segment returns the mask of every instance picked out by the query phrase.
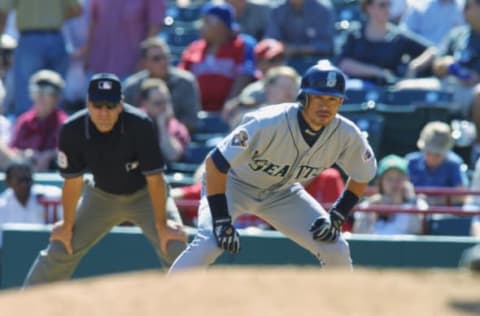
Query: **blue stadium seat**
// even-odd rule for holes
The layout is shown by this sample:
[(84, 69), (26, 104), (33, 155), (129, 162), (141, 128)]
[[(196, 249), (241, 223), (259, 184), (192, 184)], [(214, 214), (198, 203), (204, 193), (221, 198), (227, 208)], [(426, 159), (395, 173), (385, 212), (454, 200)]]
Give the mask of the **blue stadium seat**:
[(447, 106), (453, 102), (453, 94), (449, 92), (443, 91), (438, 91), (422, 89), (402, 89), (400, 90), (392, 90), (388, 91), (385, 97), (384, 103), (391, 105), (414, 105), (423, 106), (428, 105), (443, 106)]
[(438, 216), (434, 215), (428, 221), (428, 233), (431, 235), (459, 236), (470, 236), (471, 217), (467, 216)]
[(382, 140), (383, 131), (384, 127), (384, 119), (381, 115), (370, 109), (364, 107), (360, 105), (343, 105), (340, 109), (340, 114), (346, 117), (355, 123), (358, 127), (365, 135), (368, 141), (376, 155), (378, 154)]
[(346, 98), (344, 102), (346, 104), (359, 104), (372, 101), (376, 103), (383, 103), (385, 99), (386, 91), (385, 89), (379, 87), (379, 88), (352, 89), (346, 89)]
[(222, 134), (226, 134), (230, 129), (229, 125), (222, 119), (221, 113), (217, 112), (212, 112), (200, 111), (197, 116), (198, 118), (198, 123), (196, 133)]
[(187, 163), (200, 164), (201, 164), (207, 155), (214, 147), (215, 146), (204, 145), (206, 144), (194, 143), (190, 143), (186, 148), (184, 154), (182, 158), (179, 162)]

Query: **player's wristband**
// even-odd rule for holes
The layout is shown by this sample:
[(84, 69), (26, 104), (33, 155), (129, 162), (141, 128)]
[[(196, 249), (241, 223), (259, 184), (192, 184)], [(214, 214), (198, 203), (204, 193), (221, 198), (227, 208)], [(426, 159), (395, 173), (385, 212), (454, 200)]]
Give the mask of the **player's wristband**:
[(349, 214), (350, 212), (357, 203), (359, 201), (359, 197), (352, 192), (348, 190), (345, 190), (335, 202), (332, 207), (332, 209), (334, 209), (346, 218)]
[(228, 212), (227, 202), (225, 194), (217, 194), (213, 195), (207, 196), (207, 198), (211, 213), (214, 220), (220, 218), (225, 218), (230, 217), (229, 213)]

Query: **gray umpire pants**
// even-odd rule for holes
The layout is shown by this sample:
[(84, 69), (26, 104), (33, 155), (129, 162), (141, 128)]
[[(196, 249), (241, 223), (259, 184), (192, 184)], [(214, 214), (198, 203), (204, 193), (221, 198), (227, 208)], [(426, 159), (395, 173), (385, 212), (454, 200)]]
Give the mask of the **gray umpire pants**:
[[(130, 195), (116, 195), (107, 193), (93, 186), (87, 182), (84, 187), (84, 192), (77, 209), (72, 238), (73, 255), (68, 255), (62, 243), (55, 241), (50, 243), (47, 248), (40, 252), (29, 272), (24, 283), (24, 286), (69, 279), (83, 256), (115, 226), (126, 221), (132, 222), (140, 227), (147, 238), (153, 246), (163, 266), (168, 268), (174, 260), (187, 246), (184, 242), (174, 241), (168, 242), (168, 252), (166, 256), (161, 253), (150, 196), (147, 188), (141, 190)], [(175, 222), (182, 223), (178, 210), (172, 198), (168, 197), (167, 202), (167, 218)]]

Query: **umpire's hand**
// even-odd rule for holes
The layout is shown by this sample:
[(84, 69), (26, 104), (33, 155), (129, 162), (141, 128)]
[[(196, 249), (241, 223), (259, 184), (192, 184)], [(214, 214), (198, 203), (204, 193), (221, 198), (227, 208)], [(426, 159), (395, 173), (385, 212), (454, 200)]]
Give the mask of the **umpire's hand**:
[(64, 221), (57, 221), (53, 226), (50, 239), (50, 242), (56, 241), (61, 242), (64, 246), (68, 254), (71, 255), (73, 254), (73, 249), (71, 244), (72, 234), (72, 227), (68, 225), (65, 224)]
[(186, 243), (188, 241), (188, 237), (182, 226), (179, 224), (169, 220), (167, 222), (163, 227), (157, 226), (158, 235), (160, 247), (161, 252), (165, 255), (169, 254), (167, 250), (167, 245), (170, 240), (176, 240), (181, 241)]

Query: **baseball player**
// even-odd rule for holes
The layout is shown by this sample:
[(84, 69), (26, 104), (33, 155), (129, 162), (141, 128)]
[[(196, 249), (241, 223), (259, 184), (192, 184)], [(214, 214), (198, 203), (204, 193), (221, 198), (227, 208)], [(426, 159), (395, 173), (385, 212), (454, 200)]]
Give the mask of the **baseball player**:
[[(320, 63), (308, 69), (302, 79), (297, 103), (287, 103), (263, 108), (245, 115), (242, 123), (227, 136), (207, 157), (203, 194), (199, 208), (198, 233), (192, 242), (170, 267), (170, 273), (189, 268), (210, 265), (225, 250), (236, 254), (240, 249), (240, 237), (232, 223), (238, 216), (246, 212), (255, 214), (297, 243), (311, 252), (325, 267), (345, 267), (351, 269), (352, 265), (348, 244), (341, 234), (341, 226), (376, 172), (376, 161), (371, 148), (356, 126), (350, 121), (337, 113), (345, 95), (345, 77), (341, 71), (329, 63)], [(318, 176), (320, 172), (335, 163), (341, 167), (349, 177), (345, 189), (327, 214), (320, 204), (305, 191), (301, 183)]]
[[(112, 227), (126, 221), (138, 224), (154, 247), (161, 261), (165, 266), (169, 266), (175, 258), (186, 246), (186, 235), (181, 228), (182, 222), (174, 202), (167, 194), (167, 189), (163, 174), (163, 162), (153, 124), (143, 112), (122, 102), (121, 85), (119, 79), (111, 74), (95, 74), (89, 82), (87, 108), (76, 113), (63, 125), (60, 133), (58, 163), (64, 182), (62, 192), (63, 220), (53, 226), (49, 246), (39, 254), (25, 281), (26, 286), (52, 281), (68, 279), (73, 273), (80, 260)], [(83, 182), (83, 174), (88, 171), (92, 173), (95, 183)]]

